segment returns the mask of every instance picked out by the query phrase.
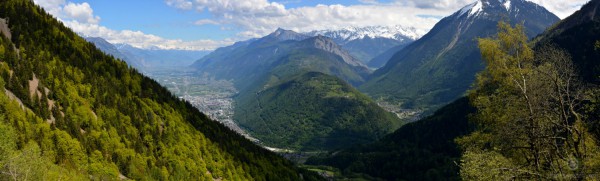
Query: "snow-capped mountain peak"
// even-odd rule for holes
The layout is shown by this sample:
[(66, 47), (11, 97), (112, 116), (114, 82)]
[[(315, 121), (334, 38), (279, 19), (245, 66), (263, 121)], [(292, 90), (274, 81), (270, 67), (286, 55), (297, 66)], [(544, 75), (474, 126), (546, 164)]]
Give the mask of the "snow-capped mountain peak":
[(458, 12), (458, 17), (460, 17), (467, 13), (468, 13), (468, 17), (475, 16), (479, 15), (481, 13), (485, 13), (484, 10), (485, 9), (493, 7), (497, 7), (502, 6), (506, 11), (510, 11), (512, 4), (511, 0), (479, 0), (475, 2), (464, 7), (459, 11)]
[(350, 41), (359, 39), (370, 38), (385, 38), (399, 40), (397, 41), (415, 40), (421, 37), (426, 32), (410, 27), (406, 27), (398, 25), (394, 26), (378, 26), (356, 27), (345, 27), (340, 29), (334, 30), (320, 30), (304, 33), (311, 36), (323, 35), (334, 39), (346, 41)]

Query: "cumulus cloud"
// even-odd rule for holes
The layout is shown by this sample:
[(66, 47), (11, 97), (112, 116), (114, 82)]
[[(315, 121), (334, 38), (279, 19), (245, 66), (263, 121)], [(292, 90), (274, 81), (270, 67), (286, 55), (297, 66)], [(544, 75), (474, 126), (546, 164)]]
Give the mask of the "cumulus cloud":
[[(448, 15), (452, 12), (460, 8), (442, 10), (436, 9), (422, 9), (418, 8), (413, 4), (407, 7), (406, 3), (393, 3), (383, 4), (373, 0), (361, 0), (365, 4), (346, 6), (337, 4), (333, 5), (318, 5), (310, 7), (287, 8), (282, 4), (265, 0), (165, 0), (166, 4), (180, 9), (195, 10), (201, 12), (209, 11), (220, 24), (230, 24), (238, 27), (241, 31), (238, 35), (242, 37), (258, 37), (263, 36), (271, 32), (280, 27), (302, 32), (326, 29), (338, 29), (349, 26), (402, 25), (412, 27), (425, 31), (431, 28), (439, 19), (434, 17)], [(433, 15), (426, 17), (422, 16), (423, 13)]]
[[(34, 0), (35, 3), (43, 7), (47, 11), (76, 32), (84, 36), (97, 37), (101, 37), (112, 43), (125, 43), (140, 48), (180, 49), (185, 50), (212, 50), (227, 45), (235, 43), (232, 39), (219, 40), (198, 40), (186, 41), (179, 39), (167, 39), (154, 35), (144, 33), (140, 31), (126, 30), (113, 30), (104, 26), (99, 25), (101, 18), (93, 14), (93, 9), (87, 2), (79, 3), (67, 2), (64, 0)], [(215, 24), (218, 22), (207, 19), (197, 21), (196, 25), (205, 24)], [(182, 8), (186, 8), (184, 3), (175, 7)]]
[(229, 45), (234, 43), (234, 41), (230, 39), (222, 40), (218, 41), (214, 40), (202, 40), (186, 41), (178, 39), (167, 39), (151, 34), (146, 34), (140, 31), (125, 30), (119, 31), (113, 30), (106, 27), (95, 24), (82, 23), (74, 20), (72, 21), (65, 21), (64, 23), (73, 30), (80, 33), (85, 36), (102, 37), (112, 43), (125, 43), (140, 48), (180, 49), (181, 50), (212, 50), (225, 45)]
[(76, 20), (79, 22), (94, 24), (98, 24), (100, 20), (101, 19), (97, 16), (93, 16), (93, 11), (89, 4), (86, 2), (79, 4), (77, 4), (70, 2), (68, 4), (63, 7), (63, 13), (68, 17)]
[(562, 19), (567, 17), (576, 11), (580, 9), (582, 5), (586, 4), (590, 0), (527, 0), (536, 3), (543, 6), (547, 9), (555, 14)]
[[(167, 5), (181, 9), (202, 12), (208, 11), (215, 17), (214, 21), (201, 20), (200, 25), (216, 22), (220, 24), (232, 24), (241, 30), (238, 36), (247, 37), (258, 37), (266, 35), (279, 27), (302, 32), (306, 31), (328, 29), (338, 29), (349, 26), (397, 25), (414, 27), (422, 31), (427, 31), (439, 21), (439, 17), (447, 16), (463, 7), (477, 0), (398, 0), (387, 3), (382, 3), (376, 0), (358, 0), (363, 4), (355, 5), (318, 5), (309, 7), (287, 8), (283, 4), (266, 0), (165, 0)], [(572, 13), (588, 0), (530, 0), (546, 7), (552, 12), (563, 18)]]
[(62, 10), (62, 6), (65, 2), (65, 0), (34, 0), (34, 2), (42, 7), (44, 7), (45, 10), (56, 17), (56, 15), (60, 14)]

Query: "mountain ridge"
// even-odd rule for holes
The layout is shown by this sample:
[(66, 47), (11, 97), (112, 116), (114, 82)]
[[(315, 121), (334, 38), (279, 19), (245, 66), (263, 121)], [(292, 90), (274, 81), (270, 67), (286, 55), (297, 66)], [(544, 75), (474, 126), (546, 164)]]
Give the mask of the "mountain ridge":
[(495, 34), (498, 21), (505, 20), (514, 25), (523, 22), (528, 36), (532, 37), (542, 32), (548, 27), (560, 19), (539, 5), (523, 0), (512, 0), (508, 9), (503, 5), (508, 1), (486, 0), (480, 0), (463, 8), (449, 16), (444, 18), (433, 27), (431, 31), (413, 43), (395, 53), (385, 66), (375, 71), (366, 83), (362, 85), (359, 89), (376, 99), (382, 99), (393, 102), (402, 103), (404, 108), (419, 108), (438, 107), (460, 97), (469, 88), (474, 80), (476, 73), (482, 70), (484, 66), (478, 51), (476, 39), (482, 37), (487, 37)]
[(363, 64), (367, 64), (371, 68), (379, 68), (378, 64), (372, 65), (370, 62), (379, 55), (393, 48), (399, 49), (411, 43), (422, 36), (424, 33), (414, 28), (410, 28), (398, 25), (394, 26), (376, 26), (354, 27), (347, 27), (335, 30), (317, 30), (303, 33), (310, 36), (316, 36), (321, 35), (332, 38), (337, 43), (350, 52), (350, 54), (359, 59)]

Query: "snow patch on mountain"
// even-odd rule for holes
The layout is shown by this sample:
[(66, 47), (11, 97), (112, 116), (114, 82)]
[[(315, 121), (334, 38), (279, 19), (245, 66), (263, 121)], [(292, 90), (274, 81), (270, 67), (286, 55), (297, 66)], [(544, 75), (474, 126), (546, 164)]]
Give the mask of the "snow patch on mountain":
[(503, 4), (507, 11), (509, 11), (511, 6), (511, 1), (509, 0), (507, 0), (503, 3), (505, 4)]
[(321, 35), (335, 39), (340, 39), (346, 41), (350, 41), (359, 39), (370, 38), (385, 38), (399, 40), (397, 41), (416, 40), (422, 36), (427, 32), (411, 27), (406, 27), (398, 25), (394, 26), (378, 26), (356, 27), (345, 27), (340, 29), (334, 30), (320, 30), (304, 33), (310, 36), (314, 36)]
[(477, 2), (470, 4), (462, 8), (459, 12), (458, 17), (462, 16), (463, 15), (468, 12), (469, 12), (475, 7), (477, 3), (480, 3), (480, 1), (477, 1)]
[(476, 3), (470, 11), (469, 13), (469, 17), (476, 14), (477, 13), (483, 10), (483, 5), (482, 1), (477, 1)]

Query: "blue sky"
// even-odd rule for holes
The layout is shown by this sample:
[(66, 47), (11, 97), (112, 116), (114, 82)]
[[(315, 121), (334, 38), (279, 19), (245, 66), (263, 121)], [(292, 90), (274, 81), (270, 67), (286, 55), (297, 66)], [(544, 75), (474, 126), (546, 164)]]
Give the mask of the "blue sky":
[[(231, 44), (236, 41), (263, 36), (280, 27), (301, 32), (328, 29), (338, 29), (350, 26), (390, 26), (399, 25), (418, 29), (419, 31), (426, 32), (442, 17), (449, 15), (475, 0), (33, 0), (77, 32), (85, 36), (96, 36), (104, 38), (113, 43), (127, 43), (141, 48), (156, 47), (167, 49), (205, 49), (210, 50)], [(544, 6), (552, 12), (563, 18), (573, 12), (589, 0), (531, 0)]]

